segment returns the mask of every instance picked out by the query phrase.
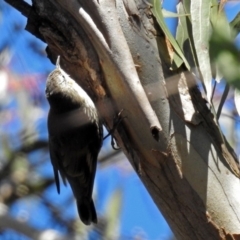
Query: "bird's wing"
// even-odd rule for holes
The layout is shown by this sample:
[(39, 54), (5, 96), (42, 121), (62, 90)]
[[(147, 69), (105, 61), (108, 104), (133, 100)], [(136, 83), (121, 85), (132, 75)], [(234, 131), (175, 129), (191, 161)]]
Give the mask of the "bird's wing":
[(56, 146), (56, 143), (54, 141), (54, 137), (50, 137), (49, 142), (49, 147), (50, 157), (53, 168), (55, 180), (56, 185), (57, 189), (57, 192), (60, 193), (60, 184), (59, 175), (58, 173), (59, 171), (62, 178), (64, 185), (66, 185), (66, 179), (64, 174), (61, 170), (60, 162), (60, 158), (57, 153), (59, 152), (55, 150)]

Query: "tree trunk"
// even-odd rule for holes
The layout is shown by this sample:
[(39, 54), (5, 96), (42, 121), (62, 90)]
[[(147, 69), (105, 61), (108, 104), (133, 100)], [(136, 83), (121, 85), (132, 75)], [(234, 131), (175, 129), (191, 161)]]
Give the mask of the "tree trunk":
[(39, 1), (33, 0), (32, 7), (20, 1), (6, 0), (28, 17), (27, 30), (48, 44), (47, 51), (49, 57), (54, 64), (57, 56), (61, 56), (61, 67), (86, 90), (95, 102), (102, 117), (109, 129), (112, 127), (114, 116), (123, 109), (122, 116), (125, 117), (114, 136), (147, 189), (149, 193), (169, 224), (177, 239), (240, 239), (240, 217), (239, 170), (236, 156), (222, 134), (205, 100), (197, 87), (194, 77), (183, 66), (176, 71), (170, 71), (169, 66), (170, 57), (173, 53), (171, 47), (150, 11), (151, 5), (145, 0), (94, 0), (90, 1), (82, 0), (43, 0)]

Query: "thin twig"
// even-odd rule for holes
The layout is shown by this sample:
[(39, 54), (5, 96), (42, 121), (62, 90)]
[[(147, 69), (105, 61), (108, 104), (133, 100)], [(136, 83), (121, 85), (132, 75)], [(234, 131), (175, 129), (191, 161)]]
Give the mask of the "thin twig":
[(220, 117), (223, 106), (227, 98), (230, 88), (228, 83), (226, 83), (226, 85), (220, 101), (217, 112), (217, 119), (219, 119), (219, 117)]

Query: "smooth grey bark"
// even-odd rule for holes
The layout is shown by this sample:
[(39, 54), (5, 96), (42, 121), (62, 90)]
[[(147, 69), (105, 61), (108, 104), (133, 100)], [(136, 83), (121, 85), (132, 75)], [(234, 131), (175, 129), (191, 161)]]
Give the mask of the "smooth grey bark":
[[(210, 110), (209, 105), (199, 92), (194, 77), (183, 67), (176, 71), (170, 71), (169, 66), (171, 50), (165, 37), (151, 13), (149, 2), (142, 0), (98, 0), (88, 1), (80, 0), (60, 1), (46, 0), (33, 0), (33, 5), (20, 9), (28, 18), (26, 29), (44, 41), (48, 44), (47, 54), (54, 63), (57, 55), (61, 55), (61, 65), (89, 94), (94, 100), (107, 126), (111, 128), (114, 116), (123, 109), (123, 122), (114, 136), (136, 171), (156, 204), (163, 214), (178, 239), (238, 239), (240, 235), (240, 193), (239, 170), (236, 156), (223, 136)], [(6, 0), (12, 4), (17, 1)]]

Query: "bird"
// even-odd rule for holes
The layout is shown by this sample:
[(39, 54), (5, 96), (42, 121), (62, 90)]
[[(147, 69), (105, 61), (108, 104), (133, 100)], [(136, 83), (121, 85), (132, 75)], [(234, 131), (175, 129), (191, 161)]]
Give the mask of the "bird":
[(60, 186), (59, 173), (66, 186), (66, 179), (69, 183), (76, 201), (79, 216), (82, 222), (86, 225), (93, 223), (97, 223), (97, 216), (92, 196), (95, 175), (96, 171), (98, 155), (102, 145), (103, 137), (103, 126), (96, 108), (93, 102), (89, 96), (60, 66), (60, 56), (58, 56), (56, 63), (56, 67), (47, 77), (45, 94), (50, 106), (48, 117), (49, 149), (51, 162), (53, 167), (55, 181), (58, 193), (60, 194)]

